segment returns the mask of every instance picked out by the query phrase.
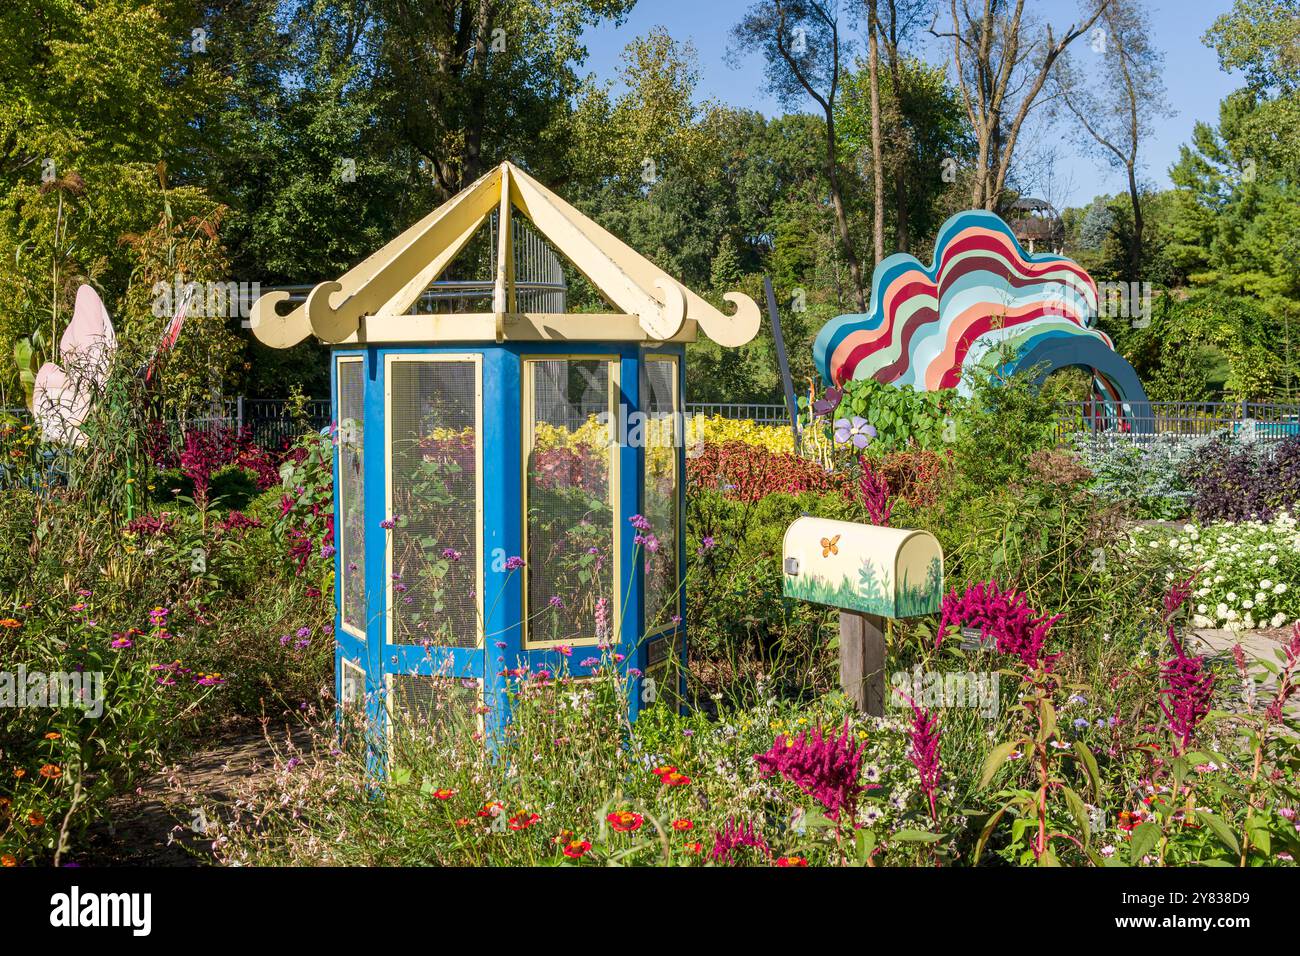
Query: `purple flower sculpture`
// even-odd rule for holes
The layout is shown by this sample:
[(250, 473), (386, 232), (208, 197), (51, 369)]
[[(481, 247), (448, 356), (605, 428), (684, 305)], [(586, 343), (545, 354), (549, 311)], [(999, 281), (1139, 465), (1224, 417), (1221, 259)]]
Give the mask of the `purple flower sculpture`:
[(857, 449), (864, 449), (877, 434), (877, 430), (864, 419), (855, 415), (852, 419), (845, 418), (837, 419), (834, 423), (834, 439), (839, 444), (846, 444), (850, 443)]

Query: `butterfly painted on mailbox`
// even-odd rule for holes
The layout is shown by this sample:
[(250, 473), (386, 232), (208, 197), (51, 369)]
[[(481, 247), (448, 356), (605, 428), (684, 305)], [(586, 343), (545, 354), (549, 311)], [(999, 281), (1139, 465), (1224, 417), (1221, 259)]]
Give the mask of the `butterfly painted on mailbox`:
[(834, 554), (838, 554), (838, 549), (837, 544), (841, 536), (838, 534), (831, 538), (827, 538), (823, 537), (820, 542), (822, 549), (822, 555), (824, 558)]

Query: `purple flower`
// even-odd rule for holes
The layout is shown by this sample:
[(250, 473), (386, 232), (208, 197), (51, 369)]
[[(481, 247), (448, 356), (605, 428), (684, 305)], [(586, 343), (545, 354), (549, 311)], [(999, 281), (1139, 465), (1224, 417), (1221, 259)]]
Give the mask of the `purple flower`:
[(517, 570), (524, 567), (525, 563), (522, 557), (518, 556), (509, 556), (505, 563), (505, 570), (510, 571)]
[(336, 554), (336, 550), (334, 546), (330, 545), (323, 545), (320, 550), (320, 554), (323, 559), (328, 559), (332, 557)]
[(701, 544), (698, 550), (698, 554), (703, 554), (714, 549), (716, 546), (716, 542), (713, 536), (706, 536), (701, 540)]
[(643, 515), (639, 514), (635, 514), (629, 518), (629, 522), (635, 530), (645, 532), (650, 530), (650, 524), (647, 518)]
[(306, 638), (310, 636), (311, 630), (309, 627), (304, 626), (299, 628), (296, 633), (299, 639)]
[(862, 449), (877, 435), (877, 430), (864, 419), (855, 415), (851, 420), (846, 418), (837, 419), (834, 423), (834, 440), (840, 444), (852, 443), (855, 448)]
[(460, 561), (462, 557), (462, 553), (451, 548), (445, 548), (442, 553), (443, 558), (456, 562)]
[(838, 407), (843, 395), (842, 390), (833, 387), (827, 389), (823, 398), (814, 400), (812, 404), (812, 410), (814, 415), (820, 417), (828, 414)]
[(557, 595), (550, 598), (548, 602), (551, 607), (558, 609), (564, 609), (564, 603), (562, 598)]
[(279, 637), (279, 643), (283, 646), (287, 647), (290, 643), (291, 639), (290, 635), (286, 634)]
[(600, 660), (595, 657), (587, 657), (580, 661), (580, 666), (587, 668), (594, 668), (600, 665)]
[(387, 530), (392, 530), (395, 526), (395, 518), (388, 518), (380, 521), (380, 527)]

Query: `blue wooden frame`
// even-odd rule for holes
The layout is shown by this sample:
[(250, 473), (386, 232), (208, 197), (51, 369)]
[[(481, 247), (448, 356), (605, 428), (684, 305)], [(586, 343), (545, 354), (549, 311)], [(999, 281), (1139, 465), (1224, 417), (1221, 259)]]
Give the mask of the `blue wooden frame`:
[[(532, 669), (557, 669), (562, 659), (555, 648), (528, 648), (523, 645), (523, 575), (503, 570), (505, 557), (522, 554), (524, 516), (522, 507), (523, 439), (523, 360), (528, 357), (562, 354), (607, 355), (619, 361), (619, 406), (629, 414), (641, 411), (641, 371), (647, 353), (677, 358), (678, 409), (685, 409), (685, 348), (678, 344), (646, 349), (637, 344), (573, 343), (562, 342), (335, 348), (331, 358), (331, 405), (333, 421), (339, 420), (338, 358), (353, 356), (363, 358), (364, 382), (363, 467), (366, 636), (364, 642), (343, 629), (342, 617), (342, 574), (335, 577), (336, 686), (341, 696), (343, 659), (355, 660), (366, 672), (367, 717), (376, 758), (381, 760), (387, 719), (388, 675), (440, 675), (480, 681), (488, 709), (483, 728), (489, 742), (497, 741), (508, 717), (508, 695), (503, 669), (525, 663)], [(474, 648), (432, 648), (388, 642), (387, 535), (379, 526), (386, 516), (386, 358), (391, 355), (433, 355), (451, 353), (480, 355), (482, 382), (482, 520), (483, 640)], [(619, 504), (616, 527), (619, 556), (619, 606), (612, 608), (614, 631), (625, 677), (632, 669), (643, 674), (648, 664), (643, 586), (644, 566), (628, 522), (632, 515), (644, 513), (644, 449), (623, 443), (624, 423), (619, 422)], [(678, 617), (685, 619), (685, 588), (680, 585), (686, 568), (685, 501), (686, 452), (684, 434), (678, 448)], [(676, 642), (684, 674), (686, 658), (685, 626), (680, 624), (657, 635)], [(628, 679), (630, 713), (634, 720), (642, 706), (641, 679)], [(342, 541), (338, 458), (335, 454), (335, 541)], [(577, 660), (569, 660), (571, 671), (578, 671)]]

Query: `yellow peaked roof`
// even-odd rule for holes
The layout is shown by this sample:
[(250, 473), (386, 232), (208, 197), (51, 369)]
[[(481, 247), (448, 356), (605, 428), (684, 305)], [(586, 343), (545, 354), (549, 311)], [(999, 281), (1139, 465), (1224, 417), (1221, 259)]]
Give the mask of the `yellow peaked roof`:
[[(530, 340), (617, 341), (693, 341), (699, 328), (721, 346), (737, 347), (751, 340), (760, 326), (760, 309), (749, 296), (732, 291), (723, 297), (737, 307), (734, 315), (725, 315), (508, 161), (492, 170), (335, 281), (321, 282), (310, 291), (304, 303), (283, 316), (275, 307), (290, 297), (286, 292), (269, 292), (252, 305), (251, 326), (259, 341), (276, 348), (288, 348), (312, 335), (333, 344)], [(566, 257), (621, 313), (589, 314), (520, 313), (516, 311), (510, 221), (512, 208), (518, 208), (559, 253)], [(465, 246), (494, 210), (499, 212), (497, 267), (492, 313), (408, 314), (408, 310)]]

